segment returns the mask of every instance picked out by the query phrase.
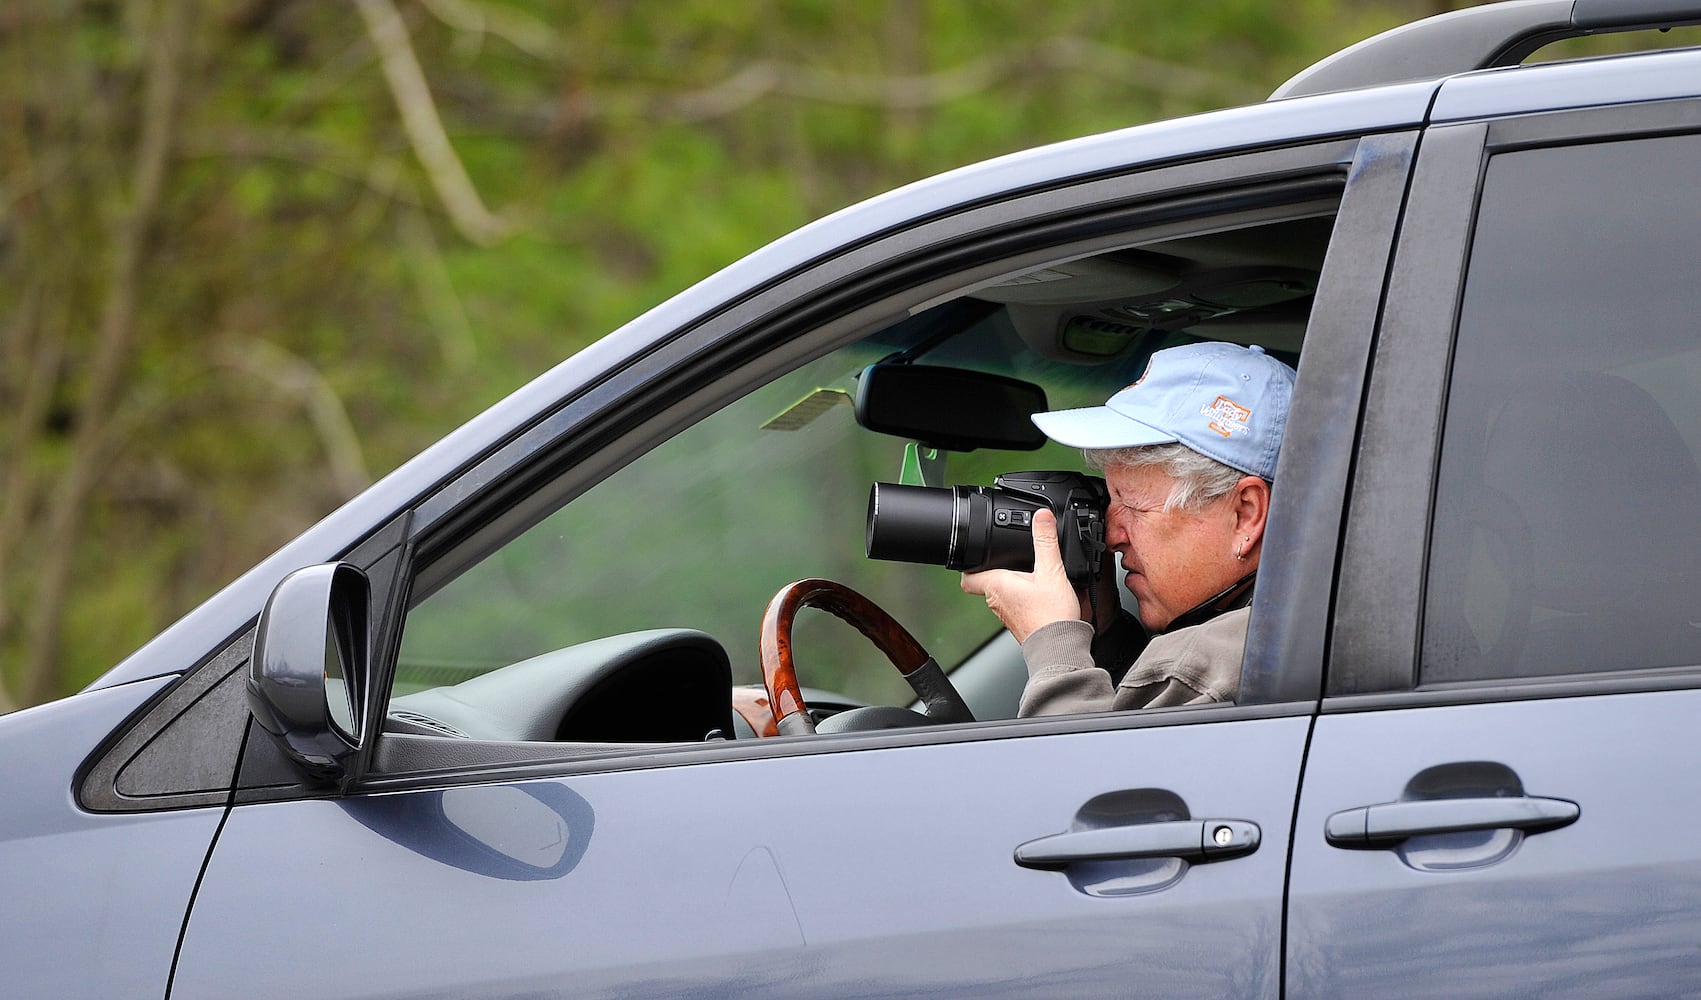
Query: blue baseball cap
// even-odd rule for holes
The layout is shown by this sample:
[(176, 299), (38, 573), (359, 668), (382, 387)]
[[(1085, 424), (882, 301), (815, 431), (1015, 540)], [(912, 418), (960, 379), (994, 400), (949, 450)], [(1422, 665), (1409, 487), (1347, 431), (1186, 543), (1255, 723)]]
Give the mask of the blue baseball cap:
[(1142, 377), (1098, 406), (1033, 414), (1032, 421), (1054, 441), (1085, 449), (1105, 449), (1179, 443), (1235, 469), (1273, 481), (1296, 372), (1258, 348), (1208, 341), (1154, 352)]

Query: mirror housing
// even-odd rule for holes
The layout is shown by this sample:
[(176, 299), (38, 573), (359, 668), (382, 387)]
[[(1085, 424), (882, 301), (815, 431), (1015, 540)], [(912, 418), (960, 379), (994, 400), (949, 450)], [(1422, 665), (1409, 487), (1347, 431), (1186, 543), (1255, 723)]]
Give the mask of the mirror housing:
[(347, 563), (330, 563), (301, 569), (284, 578), (275, 588), (259, 618), (247, 685), (247, 698), (251, 714), (310, 780), (335, 784), (347, 776), (349, 760), (359, 748), (360, 712), (368, 670), (367, 631), (370, 584), (363, 571)]
[(862, 370), (853, 402), (857, 423), (867, 429), (911, 439), (938, 449), (965, 453), (980, 448), (1032, 451), (1042, 447), (1048, 439), (1030, 419), (1030, 415), (1048, 409), (1045, 390), (1037, 384), (973, 370), (882, 361)]

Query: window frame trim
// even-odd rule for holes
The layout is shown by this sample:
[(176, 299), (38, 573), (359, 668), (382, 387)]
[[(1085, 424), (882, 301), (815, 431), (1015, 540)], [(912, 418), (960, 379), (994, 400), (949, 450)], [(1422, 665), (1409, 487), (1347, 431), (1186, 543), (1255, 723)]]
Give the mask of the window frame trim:
[(1240, 696), (1259, 704), (1320, 699), (1326, 670), (1334, 581), (1341, 548), (1354, 442), (1359, 430), (1374, 342), (1398, 226), (1420, 136), (1416, 130), (1363, 137), (1360, 141), (1342, 198), (1311, 315), (1288, 428), (1301, 433), (1285, 433), (1277, 474), (1282, 487), (1273, 491), (1271, 519), (1260, 561), (1260, 599), (1254, 600), (1241, 676)]
[[(1410, 689), (1415, 669), (1434, 477), (1456, 317), (1485, 154), (1486, 127), (1479, 122), (1428, 128), (1421, 140), (1396, 248), (1370, 372), (1362, 433), (1355, 455), (1324, 701), (1341, 695)], [(1403, 603), (1411, 609), (1409, 615), (1388, 612)]]

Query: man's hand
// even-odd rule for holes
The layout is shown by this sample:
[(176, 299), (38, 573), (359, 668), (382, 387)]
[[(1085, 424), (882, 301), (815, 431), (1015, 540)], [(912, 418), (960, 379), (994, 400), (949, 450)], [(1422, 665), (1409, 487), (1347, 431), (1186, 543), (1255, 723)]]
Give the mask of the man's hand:
[(1000, 569), (962, 574), (962, 588), (966, 592), (983, 596), (992, 611), (1019, 642), (1024, 642), (1033, 631), (1054, 621), (1082, 619), (1084, 607), (1083, 596), (1076, 592), (1064, 571), (1057, 536), (1055, 517), (1050, 510), (1041, 510), (1034, 515), (1032, 529), (1036, 565), (1031, 573)]

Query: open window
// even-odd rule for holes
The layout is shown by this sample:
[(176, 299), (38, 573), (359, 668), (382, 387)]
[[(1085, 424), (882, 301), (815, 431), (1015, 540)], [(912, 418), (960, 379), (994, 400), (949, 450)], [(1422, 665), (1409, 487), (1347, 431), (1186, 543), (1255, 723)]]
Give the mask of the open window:
[[(980, 601), (962, 594), (957, 573), (937, 566), (872, 560), (864, 556), (871, 483), (984, 484), (1011, 470), (1082, 470), (1080, 453), (1058, 445), (985, 447), (962, 439), (940, 449), (940, 435), (893, 433), (929, 406), (886, 425), (855, 405), (871, 366), (912, 365), (1038, 388), (1048, 409), (1096, 404), (1140, 375), (1150, 354), (1165, 347), (1209, 339), (1256, 345), (1297, 366), (1346, 181), (1338, 165), (1317, 177), (1259, 192), (1247, 185), (1219, 201), (1191, 197), (1188, 210), (1113, 237), (1099, 232), (1003, 263), (983, 259), (946, 295), (897, 290), (870, 311), (897, 318), (861, 328), (745, 390), (729, 375), (671, 392), (622, 443), (651, 427), (667, 428), (635, 456), (602, 457), (610, 471), (587, 483), (579, 466), (448, 529), (422, 551), (399, 644), (386, 729), (374, 770), (391, 773), (438, 767), (460, 758), (443, 740), (509, 743), (520, 757), (628, 752), (636, 746), (745, 742), (773, 733), (758, 649), (765, 605), (787, 583), (808, 577), (838, 581), (891, 614), (945, 670), (980, 723), (1014, 718), (1025, 674), (1019, 650)], [(808, 708), (819, 721), (861, 706), (915, 707), (918, 694), (864, 636), (831, 614), (800, 615), (791, 643)], [(897, 398), (911, 382), (883, 382)], [(938, 392), (940, 383), (922, 378), (912, 385)]]

